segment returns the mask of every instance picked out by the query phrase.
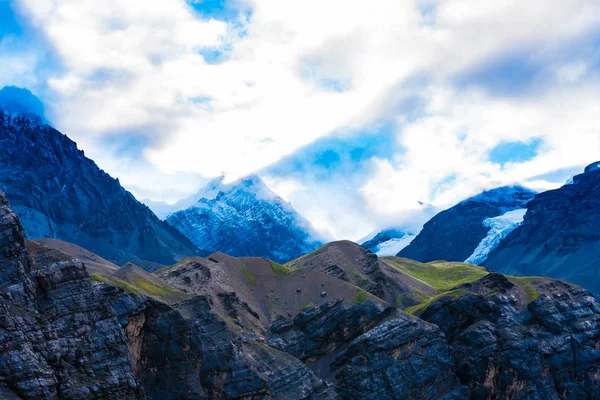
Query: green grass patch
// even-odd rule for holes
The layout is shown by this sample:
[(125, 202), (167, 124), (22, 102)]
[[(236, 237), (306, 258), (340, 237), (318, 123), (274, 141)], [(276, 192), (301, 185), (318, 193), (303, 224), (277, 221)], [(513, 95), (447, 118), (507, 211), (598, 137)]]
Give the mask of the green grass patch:
[(423, 282), (439, 292), (445, 292), (459, 285), (473, 282), (488, 274), (484, 268), (461, 263), (430, 263), (424, 264), (407, 260), (404, 262), (390, 258), (384, 258), (385, 262), (406, 273)]
[(526, 296), (528, 302), (531, 302), (537, 299), (540, 295), (540, 293), (532, 284), (533, 280), (545, 279), (541, 277), (520, 277), (506, 276), (512, 283), (516, 285), (525, 292)]
[(304, 305), (300, 308), (300, 311), (303, 311), (313, 307), (314, 305), (312, 303), (308, 303)]
[(400, 308), (404, 308), (403, 301), (402, 295), (398, 295), (396, 298), (396, 306)]
[(90, 274), (90, 278), (95, 281), (112, 284), (119, 287), (128, 292), (140, 295), (145, 294), (141, 290), (130, 284), (120, 279), (113, 277), (108, 277), (98, 274)]
[(431, 297), (427, 295), (420, 292), (415, 292), (415, 295), (420, 302), (423, 302), (430, 298)]
[(297, 271), (296, 270), (280, 264), (271, 260), (269, 260), (272, 269), (275, 275), (279, 277), (284, 276), (295, 271)]
[(470, 292), (462, 289), (458, 289), (439, 294), (428, 298), (420, 304), (409, 307), (403, 310), (407, 313), (414, 315), (423, 310), (427, 308), (429, 305), (443, 297), (448, 296), (460, 297)]
[(164, 297), (180, 295), (185, 295), (185, 293), (179, 290), (172, 288), (164, 286), (160, 286), (148, 280), (140, 278), (134, 278), (133, 280), (136, 287), (142, 290), (152, 296)]
[(106, 283), (110, 283), (109, 279), (105, 276), (98, 274), (89, 274), (90, 279), (91, 279), (98, 282)]
[(368, 300), (368, 296), (366, 292), (362, 290), (358, 290), (358, 291), (354, 299), (353, 300), (353, 304), (357, 303), (361, 303), (367, 300)]
[(247, 281), (253, 286), (257, 286), (257, 279), (245, 265), (242, 265), (241, 269)]

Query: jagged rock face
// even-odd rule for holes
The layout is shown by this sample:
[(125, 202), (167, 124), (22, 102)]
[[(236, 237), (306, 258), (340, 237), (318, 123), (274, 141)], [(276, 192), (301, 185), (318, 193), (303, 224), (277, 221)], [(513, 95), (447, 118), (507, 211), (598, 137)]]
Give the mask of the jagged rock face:
[(312, 307), (301, 312), (293, 319), (280, 318), (271, 324), (269, 342), (270, 346), (287, 352), (304, 361), (317, 375), (334, 383), (341, 398), (348, 399), (364, 398), (375, 399), (417, 398), (426, 399), (454, 398), (459, 399), (466, 398), (466, 388), (461, 386), (454, 372), (450, 350), (438, 328), (406, 315), (395, 313), (393, 308), (386, 308), (368, 301), (358, 303), (348, 306), (339, 301), (332, 301), (317, 307)]
[(320, 395), (328, 399), (336, 398), (332, 388), (313, 375), (301, 362), (286, 354), (282, 354), (256, 342), (245, 339), (233, 333), (225, 323), (216, 318), (207, 300), (200, 295), (173, 308), (158, 302), (124, 294), (111, 286), (103, 285), (102, 290), (111, 298), (111, 304), (118, 314), (128, 337), (135, 364), (135, 370), (149, 397), (156, 399), (212, 399), (217, 398), (232, 399), (295, 398), (302, 399)]
[(286, 262), (313, 250), (321, 245), (310, 223), (298, 214), (292, 206), (270, 191), (258, 176), (252, 176), (232, 184), (223, 184), (221, 178), (211, 182), (198, 195), (198, 200), (191, 207), (169, 215), (166, 220), (199, 247), (214, 252), (218, 251), (234, 256), (256, 256), (265, 257), (278, 262)]
[(430, 305), (419, 316), (423, 319), (438, 325), (452, 346), (456, 364), (456, 371), (462, 383), (468, 386), (471, 399), (560, 399), (591, 399), (600, 397), (600, 329), (599, 304), (586, 290), (557, 281), (541, 278), (527, 283), (530, 297), (538, 296), (535, 300), (528, 299), (523, 290), (498, 273), (489, 275), (462, 288), (468, 293), (461, 296), (445, 296)]
[(574, 177), (573, 182), (558, 189), (540, 193), (527, 206), (527, 213), (522, 224), (518, 227), (491, 253), (484, 265), (493, 270), (504, 273), (522, 275), (543, 275), (565, 280), (582, 286), (590, 290), (596, 295), (600, 294), (600, 276), (597, 269), (600, 264), (600, 170), (597, 162), (587, 167), (584, 173)]
[(174, 229), (159, 219), (145, 206), (140, 203), (115, 180), (99, 168), (78, 149), (75, 143), (59, 132), (35, 119), (18, 115), (9, 115), (0, 110), (0, 189), (5, 191), (29, 238), (52, 237), (74, 243), (118, 264), (134, 260), (138, 265), (151, 268), (157, 264), (170, 265), (185, 256), (200, 255), (198, 248)]
[(528, 201), (534, 198), (535, 192), (520, 186), (513, 186), (494, 189), (468, 199), (447, 210), (440, 212), (425, 224), (422, 230), (413, 241), (396, 255), (422, 262), (429, 262), (437, 260), (458, 261), (463, 261), (470, 257), (481, 241), (486, 237), (490, 227), (484, 226), (483, 221), (488, 218), (497, 217), (508, 211), (524, 208)]
[(453, 359), (446, 341), (437, 327), (407, 316), (402, 316), (380, 325), (362, 335), (352, 342), (347, 349), (337, 354), (333, 366), (339, 368), (336, 376), (338, 393), (345, 399), (458, 399), (468, 398), (466, 388), (461, 385), (454, 371)]
[[(314, 364), (322, 357), (331, 354), (350, 342), (361, 334), (372, 328), (391, 313), (394, 308), (386, 308), (381, 305), (367, 301), (354, 304), (346, 307), (340, 299), (323, 304), (319, 307), (311, 307), (302, 311), (293, 319), (281, 317), (272, 322), (270, 329), (269, 346), (285, 351), (306, 362)], [(320, 372), (327, 375), (328, 368)]]
[(10, 208), (4, 194), (0, 191), (0, 283), (5, 294), (14, 302), (29, 309), (34, 308), (33, 291), (33, 284), (29, 278), (31, 267), (25, 244), (24, 232), (15, 213)]
[(0, 192), (0, 243), (2, 250), (0, 262), (3, 280), (0, 296), (0, 393), (3, 398), (77, 398), (81, 399), (144, 398), (142, 389), (137, 384), (129, 358), (126, 339), (116, 317), (102, 296), (95, 292), (82, 263), (73, 261), (54, 263), (42, 269), (31, 269), (24, 245), (23, 230)]

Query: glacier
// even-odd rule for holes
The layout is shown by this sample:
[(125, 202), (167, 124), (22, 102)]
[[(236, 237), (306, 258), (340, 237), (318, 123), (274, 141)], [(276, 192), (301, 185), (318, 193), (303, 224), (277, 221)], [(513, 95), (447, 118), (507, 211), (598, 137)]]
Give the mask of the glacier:
[(498, 246), (501, 241), (505, 238), (518, 226), (522, 223), (525, 214), (527, 210), (523, 208), (509, 211), (499, 216), (485, 219), (482, 224), (484, 226), (490, 228), (486, 237), (482, 239), (478, 246), (474, 251), (465, 261), (465, 263), (479, 265), (486, 260), (490, 252)]
[(393, 238), (387, 241), (380, 243), (376, 246), (377, 250), (375, 253), (376, 255), (381, 257), (386, 256), (394, 256), (404, 248), (409, 245), (416, 236), (416, 234), (408, 233), (401, 238)]

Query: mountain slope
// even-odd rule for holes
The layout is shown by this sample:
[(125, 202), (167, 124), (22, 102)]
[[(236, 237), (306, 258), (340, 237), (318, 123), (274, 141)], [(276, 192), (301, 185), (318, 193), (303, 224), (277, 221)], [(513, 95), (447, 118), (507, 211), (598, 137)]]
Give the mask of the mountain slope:
[(77, 148), (76, 143), (30, 114), (7, 113), (0, 109), (0, 187), (6, 194), (14, 210), (20, 217), (28, 238), (52, 237), (76, 244), (117, 264), (133, 261), (146, 268), (151, 269), (171, 264), (183, 257), (202, 254), (197, 247), (173, 228), (159, 219), (145, 206), (140, 203), (114, 179), (100, 169)]
[(167, 218), (167, 222), (176, 228), (200, 248), (221, 252), (234, 256), (257, 256), (269, 258), (279, 262), (284, 262), (311, 251), (321, 245), (310, 223), (297, 213), (290, 204), (285, 202), (268, 188), (258, 176), (251, 176), (227, 185), (221, 177), (212, 181), (196, 195), (197, 201), (189, 208), (170, 214)]
[(491, 228), (483, 223), (486, 219), (500, 216), (506, 212), (524, 208), (528, 201), (533, 198), (535, 192), (520, 186), (508, 186), (490, 190), (465, 200), (450, 208), (437, 214), (426, 223), (422, 230), (410, 244), (398, 253), (398, 256), (408, 258), (422, 262), (428, 262), (436, 260), (463, 261), (470, 257), (488, 233)]
[(329, 400), (417, 398), (421, 400), (487, 398), (591, 399), (600, 397), (600, 304), (584, 289), (547, 278), (511, 278), (470, 265), (442, 262), (423, 264), (395, 257), (385, 258), (381, 263), (401, 273), (401, 277), (433, 290), (432, 295), (410, 309), (412, 316), (323, 271), (329, 263), (318, 265), (318, 259), (344, 266), (347, 271), (367, 265), (362, 252), (370, 254), (366, 261), (378, 258), (352, 242), (333, 243), (325, 253), (319, 253), (305, 269), (293, 269), (259, 258), (235, 258), (217, 252), (206, 259), (193, 257), (151, 275), (130, 264), (115, 273), (121, 278), (87, 274), (85, 264), (53, 249), (29, 246), (17, 218), (0, 191), (0, 333), (0, 398), (13, 400), (46, 398), (93, 399), (280, 399)]
[(358, 244), (348, 241), (339, 241), (329, 243), (314, 251), (286, 264), (291, 269), (316, 270), (323, 272), (339, 279), (350, 283), (392, 304), (404, 307), (411, 306), (419, 303), (421, 298), (432, 295), (434, 291), (429, 286), (407, 274), (381, 261), (377, 256)]
[[(49, 253), (47, 249), (52, 249), (84, 262), (89, 273), (96, 273), (104, 275), (111, 275), (119, 269), (120, 267), (101, 257), (79, 246), (53, 238), (41, 238), (29, 242), (30, 247), (36, 247), (36, 251), (45, 251)], [(58, 252), (52, 252), (55, 254)]]
[(522, 224), (509, 234), (489, 256), (484, 265), (489, 268), (501, 272), (522, 275), (543, 275), (566, 280), (581, 285), (596, 294), (600, 293), (600, 161), (588, 166), (583, 173), (574, 177), (572, 183), (557, 189), (538, 194), (527, 206), (527, 213)]

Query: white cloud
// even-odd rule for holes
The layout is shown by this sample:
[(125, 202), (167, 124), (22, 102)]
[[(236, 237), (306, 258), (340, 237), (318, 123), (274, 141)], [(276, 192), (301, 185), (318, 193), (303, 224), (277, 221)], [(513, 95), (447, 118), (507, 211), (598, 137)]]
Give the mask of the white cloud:
[[(503, 99), (493, 98), (482, 93), (443, 91), (434, 90), (429, 102), (437, 105), (430, 108), (430, 114), (405, 127), (399, 133), (399, 139), (407, 150), (396, 164), (386, 160), (374, 160), (376, 172), (371, 181), (363, 187), (363, 193), (370, 202), (373, 212), (391, 215), (403, 211), (419, 200), (440, 207), (447, 207), (480, 190), (519, 182), (536, 189), (548, 189), (557, 187), (558, 182), (549, 182), (535, 177), (545, 173), (600, 159), (600, 115), (594, 111), (599, 105), (600, 81), (588, 81), (578, 86), (549, 91), (535, 98), (515, 99)], [(489, 161), (489, 151), (502, 142), (525, 142), (534, 137), (543, 137), (543, 143), (538, 155), (530, 161), (518, 163), (507, 163), (502, 167)], [(448, 184), (442, 184), (447, 177), (454, 177)]]
[[(228, 23), (199, 17), (184, 0), (108, 0), (95, 4), (85, 0), (18, 0), (20, 7), (55, 50), (64, 67), (49, 81), (53, 118), (60, 129), (85, 145), (86, 151), (111, 173), (122, 177), (121, 181), (144, 190), (172, 189), (169, 179), (145, 179), (157, 169), (163, 174), (183, 173), (216, 176), (224, 172), (235, 177), (256, 171), (334, 131), (366, 127), (383, 119), (395, 119), (400, 123), (399, 141), (408, 151), (396, 160), (374, 160), (376, 173), (370, 183), (348, 195), (354, 200), (327, 201), (327, 188), (309, 188), (316, 193), (303, 203), (307, 217), (339, 237), (355, 237), (372, 223), (397, 218), (421, 201), (447, 204), (483, 186), (527, 178), (554, 167), (577, 164), (599, 150), (594, 114), (599, 91), (596, 84), (585, 87), (580, 83), (591, 71), (585, 60), (570, 60), (554, 68), (557, 90), (519, 99), (495, 98), (482, 91), (452, 87), (453, 76), (506, 52), (532, 49), (531, 59), (542, 59), (600, 24), (600, 3), (594, 0), (559, 1), (549, 5), (547, 0), (481, 2), (477, 0), (421, 1), (405, 0), (331, 0), (327, 1), (239, 0), (240, 6), (251, 10), (251, 17)], [(532, 162), (501, 168), (487, 161), (486, 152), (501, 141), (518, 140), (544, 136), (544, 153)], [(150, 145), (141, 153), (150, 169), (137, 175), (123, 165), (119, 154), (108, 153), (101, 143), (106, 136), (133, 132), (151, 137)], [(397, 105), (405, 98), (417, 95), (425, 98), (425, 116), (413, 121), (398, 113)], [(209, 47), (225, 52), (222, 62), (207, 64), (200, 50)], [(307, 187), (301, 182), (284, 190), (291, 199)], [(439, 186), (451, 173), (457, 175), (453, 183)], [(407, 85), (417, 77), (428, 77), (421, 83)], [(357, 207), (341, 216), (337, 209)], [(565, 134), (575, 139), (566, 144)]]

